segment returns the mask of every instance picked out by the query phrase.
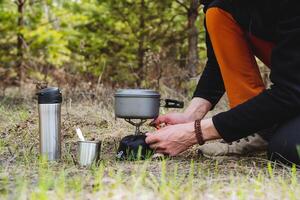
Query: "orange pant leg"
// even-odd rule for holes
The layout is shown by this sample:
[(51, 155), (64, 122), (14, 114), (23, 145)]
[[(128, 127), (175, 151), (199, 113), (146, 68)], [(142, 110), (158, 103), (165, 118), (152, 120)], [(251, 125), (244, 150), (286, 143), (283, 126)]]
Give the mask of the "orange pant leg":
[(252, 47), (254, 53), (266, 66), (270, 67), (271, 65), (271, 57), (272, 51), (275, 46), (276, 45), (272, 42), (266, 41), (256, 37), (257, 36), (252, 35), (248, 35), (250, 36), (248, 37)]
[(245, 32), (241, 28), (229, 13), (219, 8), (209, 8), (206, 14), (206, 20), (207, 28), (213, 47), (223, 78), (225, 87), (229, 100), (230, 106), (234, 107), (261, 93), (265, 89), (254, 54), (253, 50)]

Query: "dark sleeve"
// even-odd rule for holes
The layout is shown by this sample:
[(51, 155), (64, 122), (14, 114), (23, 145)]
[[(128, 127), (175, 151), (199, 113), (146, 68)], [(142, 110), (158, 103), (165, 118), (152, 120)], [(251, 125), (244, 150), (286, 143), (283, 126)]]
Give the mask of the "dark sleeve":
[(270, 127), (275, 124), (281, 123), (300, 114), (300, 33), (300, 17), (299, 12), (296, 8), (294, 13), (285, 10), (285, 15), (290, 15), (282, 19), (279, 24), (279, 41), (272, 53), (271, 64), (271, 73), (270, 77), (273, 84), (270, 89), (266, 90), (259, 95), (248, 101), (226, 112), (221, 113), (213, 117), (213, 122), (215, 126), (222, 138), (229, 142), (236, 140), (249, 135), (259, 130)]
[(220, 98), (224, 95), (225, 91), (224, 85), (222, 77), (218, 63), (215, 56), (214, 52), (208, 33), (206, 33), (206, 37), (207, 57), (208, 59), (205, 68), (199, 81), (195, 91), (193, 97), (200, 97), (205, 99), (209, 101), (212, 105), (212, 109), (213, 109), (215, 105), (219, 102)]

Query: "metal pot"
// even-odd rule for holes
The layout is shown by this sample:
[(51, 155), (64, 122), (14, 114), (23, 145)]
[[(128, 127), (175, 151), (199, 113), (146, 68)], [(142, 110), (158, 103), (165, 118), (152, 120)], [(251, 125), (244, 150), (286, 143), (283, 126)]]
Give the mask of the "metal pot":
[[(183, 108), (184, 104), (183, 102), (171, 99), (163, 99), (159, 98), (161, 97), (159, 93), (153, 90), (137, 89), (122, 89), (124, 90), (119, 90), (114, 94), (115, 100), (115, 116), (119, 118), (132, 119), (151, 119), (156, 118), (159, 114), (159, 107), (172, 108)], [(161, 104), (162, 100), (164, 103), (163, 105)]]

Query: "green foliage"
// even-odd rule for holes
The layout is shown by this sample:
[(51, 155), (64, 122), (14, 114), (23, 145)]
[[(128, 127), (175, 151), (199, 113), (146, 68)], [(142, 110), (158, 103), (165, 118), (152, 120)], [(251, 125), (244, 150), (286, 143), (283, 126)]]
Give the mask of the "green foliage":
[[(144, 76), (146, 72), (143, 66), (145, 52), (149, 51), (159, 53), (164, 52), (176, 62), (181, 58), (185, 58), (187, 51), (187, 13), (183, 6), (172, 0), (161, 1), (157, 0), (141, 0), (137, 1), (129, 0), (51, 0), (25, 1), (23, 13), (18, 12), (17, 3), (10, 0), (0, 0), (0, 68), (12, 68), (16, 66), (18, 49), (17, 42), (17, 33), (22, 34), (24, 42), (22, 58), (26, 65), (27, 75), (35, 79), (30, 72), (35, 71), (43, 73), (51, 69), (61, 68), (71, 73), (88, 75), (97, 78), (101, 75), (106, 81), (124, 84), (132, 84)], [(20, 26), (17, 21), (22, 16), (24, 20), (24, 25)], [(204, 45), (200, 42), (199, 46), (200, 50), (205, 49)], [(205, 57), (205, 51), (201, 51), (200, 57)], [(204, 35), (200, 34), (200, 39), (204, 42)], [(204, 28), (198, 24), (201, 33)]]
[(0, 67), (7, 67), (11, 66), (11, 62), (14, 60), (15, 50), (15, 42), (16, 38), (15, 34), (17, 30), (16, 24), (17, 22), (15, 7), (13, 1), (6, 0), (2, 0), (0, 3), (0, 59), (1, 57), (0, 63)]

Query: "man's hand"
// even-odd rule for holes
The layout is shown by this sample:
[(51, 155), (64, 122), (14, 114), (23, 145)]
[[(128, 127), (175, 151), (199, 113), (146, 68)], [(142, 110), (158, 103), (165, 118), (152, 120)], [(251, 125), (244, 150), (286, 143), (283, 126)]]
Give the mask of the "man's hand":
[[(171, 156), (175, 156), (182, 152), (186, 150), (193, 145), (198, 143), (195, 132), (194, 126), (194, 122), (189, 122), (191, 123), (180, 124), (167, 126), (163, 128), (152, 133), (147, 133), (146, 143), (153, 149), (158, 153), (167, 154)], [(211, 118), (200, 121), (201, 125), (203, 140), (207, 141), (221, 138), (219, 134), (215, 128), (213, 122)]]
[(161, 124), (170, 125), (181, 124), (191, 122), (196, 120), (197, 119), (202, 119), (207, 113), (210, 109), (212, 105), (207, 100), (200, 98), (195, 97), (190, 103), (190, 104), (186, 110), (182, 113), (171, 113), (164, 115), (160, 116), (149, 124), (158, 128)]
[(154, 126), (158, 128), (160, 125), (165, 124), (167, 126), (169, 125), (182, 124), (193, 121), (189, 119), (189, 116), (183, 113), (167, 113), (169, 114), (161, 115), (149, 124), (152, 126)]
[(191, 147), (192, 145), (197, 144), (197, 139), (194, 130), (194, 123), (192, 122), (190, 123), (180, 124), (176, 125), (168, 126), (156, 131), (153, 133), (147, 133), (146, 143), (150, 145), (150, 147), (156, 151), (157, 153), (161, 153), (170, 155), (171, 156), (175, 156)]

